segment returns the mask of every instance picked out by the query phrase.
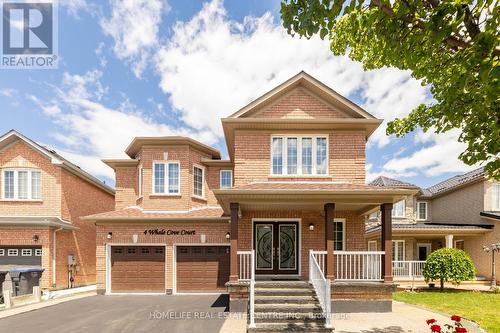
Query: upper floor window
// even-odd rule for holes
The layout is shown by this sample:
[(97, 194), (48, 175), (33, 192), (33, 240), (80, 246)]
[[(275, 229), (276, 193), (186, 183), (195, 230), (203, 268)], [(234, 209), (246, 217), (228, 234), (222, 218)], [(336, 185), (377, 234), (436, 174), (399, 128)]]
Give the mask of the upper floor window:
[(231, 188), (232, 186), (232, 170), (221, 170), (220, 173), (220, 188)]
[(395, 217), (405, 217), (405, 200), (402, 200), (393, 205), (392, 216)]
[(30, 170), (21, 169), (17, 170), (3, 170), (3, 199), (24, 200), (41, 200), (41, 172), (37, 170)]
[(493, 184), (492, 185), (492, 206), (491, 204), (492, 210), (499, 211), (500, 211), (500, 183), (495, 183)]
[(141, 166), (138, 171), (138, 193), (139, 197), (142, 197), (143, 195), (143, 169)]
[(180, 193), (180, 183), (179, 170), (180, 172), (179, 162), (155, 162), (153, 165), (153, 194), (167, 194), (174, 195)]
[(203, 191), (204, 174), (204, 170), (203, 168), (198, 166), (194, 166), (193, 169), (193, 195), (199, 197), (203, 197), (204, 192)]
[(417, 202), (417, 220), (427, 220), (427, 202)]
[(328, 175), (328, 141), (326, 136), (273, 136), (271, 147), (271, 175)]

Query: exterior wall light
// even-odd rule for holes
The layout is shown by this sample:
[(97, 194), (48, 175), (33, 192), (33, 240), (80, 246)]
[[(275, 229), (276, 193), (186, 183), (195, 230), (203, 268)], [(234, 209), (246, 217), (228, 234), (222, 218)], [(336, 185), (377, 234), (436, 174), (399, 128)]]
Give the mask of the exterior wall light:
[(36, 235), (33, 235), (32, 239), (34, 242), (38, 242), (39, 238), (39, 236), (35, 234)]
[(108, 232), (107, 236), (105, 237), (108, 239), (112, 239), (112, 232)]
[(225, 237), (227, 238), (225, 239), (230, 239), (230, 232), (227, 232)]
[(314, 225), (315, 224), (311, 223), (309, 225), (309, 231), (314, 231)]

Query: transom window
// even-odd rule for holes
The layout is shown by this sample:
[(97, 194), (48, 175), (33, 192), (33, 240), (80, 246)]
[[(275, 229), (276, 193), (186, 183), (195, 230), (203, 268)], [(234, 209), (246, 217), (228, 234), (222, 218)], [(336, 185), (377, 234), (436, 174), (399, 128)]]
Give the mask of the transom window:
[(18, 249), (8, 249), (7, 254), (8, 252), (8, 256), (18, 256)]
[(271, 175), (328, 175), (328, 141), (326, 136), (273, 136), (271, 146)]
[(405, 200), (402, 200), (393, 205), (392, 216), (395, 217), (405, 217)]
[(32, 249), (22, 249), (21, 252), (21, 256), (32, 256)]
[(155, 162), (153, 165), (153, 194), (164, 194), (175, 195), (180, 193), (180, 183), (179, 170), (180, 172), (179, 162)]
[(427, 202), (417, 202), (417, 219), (420, 220), (427, 220)]
[(20, 170), (3, 170), (3, 199), (24, 200), (41, 200), (41, 172), (38, 170), (18, 169)]
[(500, 183), (496, 183), (492, 184), (492, 210), (496, 211), (500, 211)]
[(199, 197), (203, 197), (204, 192), (203, 191), (204, 171), (203, 167), (195, 166), (193, 168), (193, 195)]
[(42, 256), (42, 249), (35, 249), (35, 256)]
[(231, 188), (232, 186), (232, 170), (221, 170), (220, 173), (220, 188)]

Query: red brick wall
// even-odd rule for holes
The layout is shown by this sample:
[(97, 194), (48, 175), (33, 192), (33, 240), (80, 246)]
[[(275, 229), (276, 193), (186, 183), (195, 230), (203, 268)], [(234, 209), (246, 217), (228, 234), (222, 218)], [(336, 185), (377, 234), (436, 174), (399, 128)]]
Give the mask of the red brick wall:
[[(262, 182), (276, 180), (288, 180), (307, 181), (312, 180), (325, 181), (343, 181), (355, 184), (365, 184), (365, 134), (361, 131), (340, 131), (324, 132), (318, 131), (300, 132), (314, 135), (329, 134), (329, 176), (321, 177), (296, 177), (283, 179), (270, 174), (271, 135), (276, 134), (287, 134), (286, 131), (273, 132), (267, 131), (240, 131), (235, 132), (235, 141), (234, 168), (235, 172), (234, 179), (235, 186), (242, 185), (253, 182)], [(292, 135), (297, 134), (297, 131), (289, 131), (288, 134)]]
[(92, 222), (80, 220), (81, 217), (89, 215), (113, 210), (115, 205), (114, 200), (114, 196), (74, 175), (64, 170), (62, 176), (62, 217), (72, 222), (79, 229), (66, 232), (58, 232), (56, 236), (57, 244), (56, 268), (57, 280), (57, 284), (65, 286), (68, 282), (67, 255), (74, 255), (77, 263), (80, 265), (80, 271), (74, 277), (74, 285), (85, 285), (95, 283), (95, 276), (96, 256), (95, 251), (96, 247), (95, 240), (95, 226)]

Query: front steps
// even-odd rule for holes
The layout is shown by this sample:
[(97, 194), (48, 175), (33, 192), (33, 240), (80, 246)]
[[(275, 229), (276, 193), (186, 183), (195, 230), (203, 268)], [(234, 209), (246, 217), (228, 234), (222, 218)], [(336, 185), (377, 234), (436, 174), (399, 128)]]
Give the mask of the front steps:
[(255, 321), (256, 327), (246, 330), (251, 333), (256, 332), (262, 333), (289, 332), (333, 333), (333, 329), (325, 327), (325, 319), (319, 302), (312, 286), (307, 281), (257, 281), (255, 284)]

